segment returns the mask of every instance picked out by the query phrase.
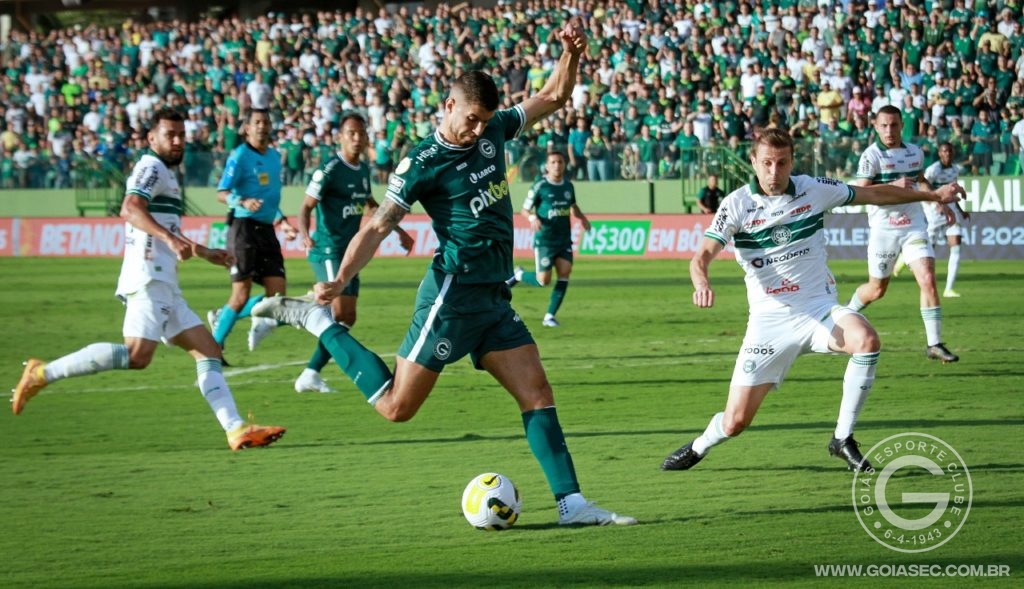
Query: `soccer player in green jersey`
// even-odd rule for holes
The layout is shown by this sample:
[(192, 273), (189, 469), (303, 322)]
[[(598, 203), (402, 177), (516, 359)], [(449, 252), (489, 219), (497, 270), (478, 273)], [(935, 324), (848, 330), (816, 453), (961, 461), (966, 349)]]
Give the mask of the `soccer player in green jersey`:
[[(365, 119), (358, 113), (349, 113), (342, 117), (339, 134), (340, 150), (315, 171), (306, 189), (305, 197), (298, 214), (299, 233), (317, 282), (335, 281), (345, 251), (349, 243), (359, 230), (364, 213), (372, 214), (379, 206), (370, 193), (370, 167), (363, 159), (369, 142)], [(296, 392), (333, 392), (319, 374), (330, 359), (330, 353), (319, 343), (309, 362), (294, 384)], [(359, 276), (355, 274), (341, 293), (331, 303), (332, 316), (345, 330), (353, 327), (356, 321), (356, 307), (360, 284)], [(414, 242), (413, 238), (401, 228), (395, 228), (403, 248), (410, 251)], [(315, 232), (310, 232), (310, 218), (315, 209), (317, 219)]]
[(585, 231), (589, 231), (592, 226), (577, 204), (573, 184), (565, 178), (566, 162), (565, 155), (556, 151), (548, 154), (546, 164), (547, 174), (532, 186), (523, 205), (521, 213), (526, 217), (534, 231), (535, 271), (529, 273), (520, 267), (516, 267), (514, 276), (507, 281), (510, 288), (520, 282), (533, 286), (545, 286), (550, 282), (552, 267), (557, 272), (557, 280), (550, 298), (549, 306), (541, 324), (547, 327), (559, 327), (556, 314), (564, 300), (573, 266), (573, 250), (570, 215), (580, 219)]
[(433, 261), (420, 285), (411, 325), (398, 351), (394, 373), (331, 318), (325, 308), (301, 299), (281, 297), (267, 298), (253, 309), (254, 314), (301, 326), (315, 335), (380, 415), (395, 423), (411, 419), (429, 396), (445, 366), (469, 355), (478, 369), (487, 370), (515, 399), (521, 413), (528, 445), (542, 468), (557, 503), (560, 524), (633, 525), (637, 520), (598, 507), (584, 499), (558, 418), (553, 393), (531, 333), (510, 305), (511, 295), (505, 280), (512, 274), (513, 212), (505, 165), (504, 143), (561, 108), (569, 99), (586, 41), (582, 27), (574, 20), (559, 31), (563, 52), (540, 91), (511, 108), (498, 111), (500, 99), (494, 79), (480, 71), (470, 71), (457, 78), (443, 104), (443, 117), (439, 128), (399, 162), (388, 183), (386, 196), (376, 213), (349, 244), (336, 281), (316, 283), (317, 302), (325, 304), (339, 296), (346, 285), (373, 257), (379, 245), (396, 227), (418, 200), (430, 217), (439, 242)]

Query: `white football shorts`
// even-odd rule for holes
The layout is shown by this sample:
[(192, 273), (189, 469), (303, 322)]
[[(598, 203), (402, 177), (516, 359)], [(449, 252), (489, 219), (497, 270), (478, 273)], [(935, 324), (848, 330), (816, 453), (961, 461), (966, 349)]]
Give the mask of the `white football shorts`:
[(959, 210), (955, 207), (951, 207), (955, 217), (955, 222), (948, 224), (944, 215), (940, 213), (935, 206), (926, 203), (924, 208), (928, 222), (928, 235), (933, 243), (941, 241), (943, 235), (947, 237), (954, 236), (958, 237), (962, 235), (962, 225), (964, 221), (963, 217)]
[(736, 362), (731, 381), (731, 386), (753, 386), (773, 382), (773, 390), (780, 385), (797, 357), (809, 353), (833, 353), (829, 348), (829, 341), (837, 320), (846, 315), (857, 313), (846, 307), (838, 304), (835, 299), (827, 298), (803, 309), (784, 307), (763, 311), (752, 312), (748, 320), (747, 329)]
[(164, 282), (152, 281), (140, 290), (123, 297), (126, 309), (122, 332), (124, 337), (140, 338), (148, 340), (168, 342), (183, 331), (202, 324), (200, 319), (189, 307), (182, 295), (179, 287)]
[(902, 252), (903, 260), (908, 265), (917, 260), (924, 258), (934, 258), (935, 254), (930, 241), (925, 231), (915, 230), (905, 230), (871, 229), (867, 251), (869, 276), (880, 279), (884, 279), (891, 276), (896, 259)]

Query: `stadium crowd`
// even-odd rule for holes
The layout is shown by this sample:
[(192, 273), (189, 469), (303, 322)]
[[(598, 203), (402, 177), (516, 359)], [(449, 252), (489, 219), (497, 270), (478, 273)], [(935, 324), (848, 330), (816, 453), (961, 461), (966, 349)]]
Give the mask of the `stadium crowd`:
[(0, 48), (0, 187), (69, 187), (85, 169), (127, 170), (134, 155), (145, 148), (146, 121), (157, 108), (168, 104), (187, 112), (186, 185), (215, 185), (227, 154), (243, 140), (239, 125), (249, 108), (269, 109), (287, 184), (302, 184), (336, 148), (334, 136), (342, 112), (356, 109), (370, 121), (370, 160), (381, 183), (407, 150), (435, 126), (446, 82), (468, 69), (483, 68), (498, 78), (507, 106), (542, 86), (561, 49), (553, 35), (567, 16), (580, 16), (589, 33), (589, 49), (568, 108), (526, 132), (508, 148), (516, 163), (554, 149), (568, 154), (569, 173), (574, 179), (672, 178), (697, 172), (707, 159), (725, 148), (745, 157), (746, 142), (764, 127), (785, 127), (804, 144), (817, 172), (850, 177), (862, 149), (872, 142), (871, 115), (885, 103), (903, 111), (906, 139), (919, 142), (933, 162), (939, 141), (950, 141), (969, 174), (1018, 174), (1024, 130), (1024, 38), (1020, 0), (962, 0), (780, 1), (504, 0), (492, 8), (469, 5), (400, 6), (394, 11), (327, 11), (180, 22), (125, 22), (119, 27), (75, 27), (47, 32), (14, 30)]

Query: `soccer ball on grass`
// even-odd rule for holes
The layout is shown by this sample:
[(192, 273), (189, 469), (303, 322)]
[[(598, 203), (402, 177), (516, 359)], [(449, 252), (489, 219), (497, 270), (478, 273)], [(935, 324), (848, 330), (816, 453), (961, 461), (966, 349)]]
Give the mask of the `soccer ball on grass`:
[(517, 521), (522, 506), (518, 490), (512, 481), (505, 476), (495, 473), (484, 473), (471, 480), (465, 489), (462, 498), (462, 507), (464, 515), (469, 523), (479, 529), (494, 531), (507, 529)]

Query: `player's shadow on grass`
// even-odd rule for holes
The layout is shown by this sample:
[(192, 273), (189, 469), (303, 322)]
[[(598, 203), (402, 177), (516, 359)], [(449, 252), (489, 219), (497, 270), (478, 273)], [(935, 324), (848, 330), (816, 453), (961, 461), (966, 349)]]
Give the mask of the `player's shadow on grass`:
[[(844, 584), (821, 579), (815, 582), (815, 567), (819, 562), (793, 562), (801, 556), (779, 551), (779, 558), (764, 558), (748, 562), (716, 562), (700, 551), (687, 552), (685, 541), (680, 541), (679, 549), (672, 561), (655, 564), (624, 564), (613, 559), (602, 561), (583, 554), (576, 558), (567, 558), (559, 568), (546, 567), (535, 570), (509, 559), (506, 552), (495, 549), (499, 565), (478, 566), (469, 570), (453, 571), (440, 566), (425, 570), (422, 564), (406, 570), (400, 560), (393, 562), (389, 570), (355, 571), (330, 576), (293, 570), (257, 579), (249, 578), (232, 583), (158, 583), (146, 586), (162, 589), (248, 589), (270, 587), (277, 589), (328, 587), (333, 588), (386, 589), (401, 587), (423, 589), (449, 589), (457, 587), (547, 588), (649, 587), (759, 586), (775, 581), (795, 581), (804, 586), (827, 586)], [(496, 539), (527, 540), (534, 536), (550, 533), (564, 535), (568, 532), (609, 534), (636, 535), (628, 529), (596, 531), (588, 527), (569, 529), (555, 525), (535, 528), (517, 526), (496, 535)], [(842, 564), (863, 567), (882, 563), (892, 565), (920, 563), (920, 556), (886, 553), (865, 558), (842, 558)], [(935, 558), (943, 567), (950, 564), (986, 567), (1007, 560), (1004, 553)]]
[[(904, 431), (925, 431), (938, 427), (979, 427), (1002, 426), (1017, 428), (1024, 424), (1024, 419), (953, 419), (947, 420), (929, 419), (917, 420), (879, 420), (858, 422), (858, 430), (875, 430), (882, 429)], [(399, 445), (488, 441), (504, 441), (521, 440), (524, 436), (520, 433), (504, 435), (487, 435), (471, 432), (456, 436), (355, 441), (349, 441), (346, 445)], [(597, 437), (628, 437), (658, 435), (683, 436), (699, 434), (703, 430), (687, 429), (663, 429), (599, 431), (583, 431), (566, 428), (565, 433), (567, 439)], [(803, 422), (801, 423), (788, 423), (752, 425), (746, 433), (747, 438), (761, 431), (819, 430), (827, 434), (834, 429), (834, 422)]]
[[(979, 427), (1000, 426), (1018, 428), (1024, 424), (1024, 419), (1013, 418), (1001, 419), (919, 419), (897, 420), (858, 420), (857, 425), (858, 431), (885, 429), (903, 432), (918, 432), (927, 433), (929, 429), (940, 427)], [(830, 431), (834, 429), (834, 422), (808, 422), (800, 423), (754, 424), (749, 428), (749, 432), (763, 431), (790, 430), (815, 430)]]

